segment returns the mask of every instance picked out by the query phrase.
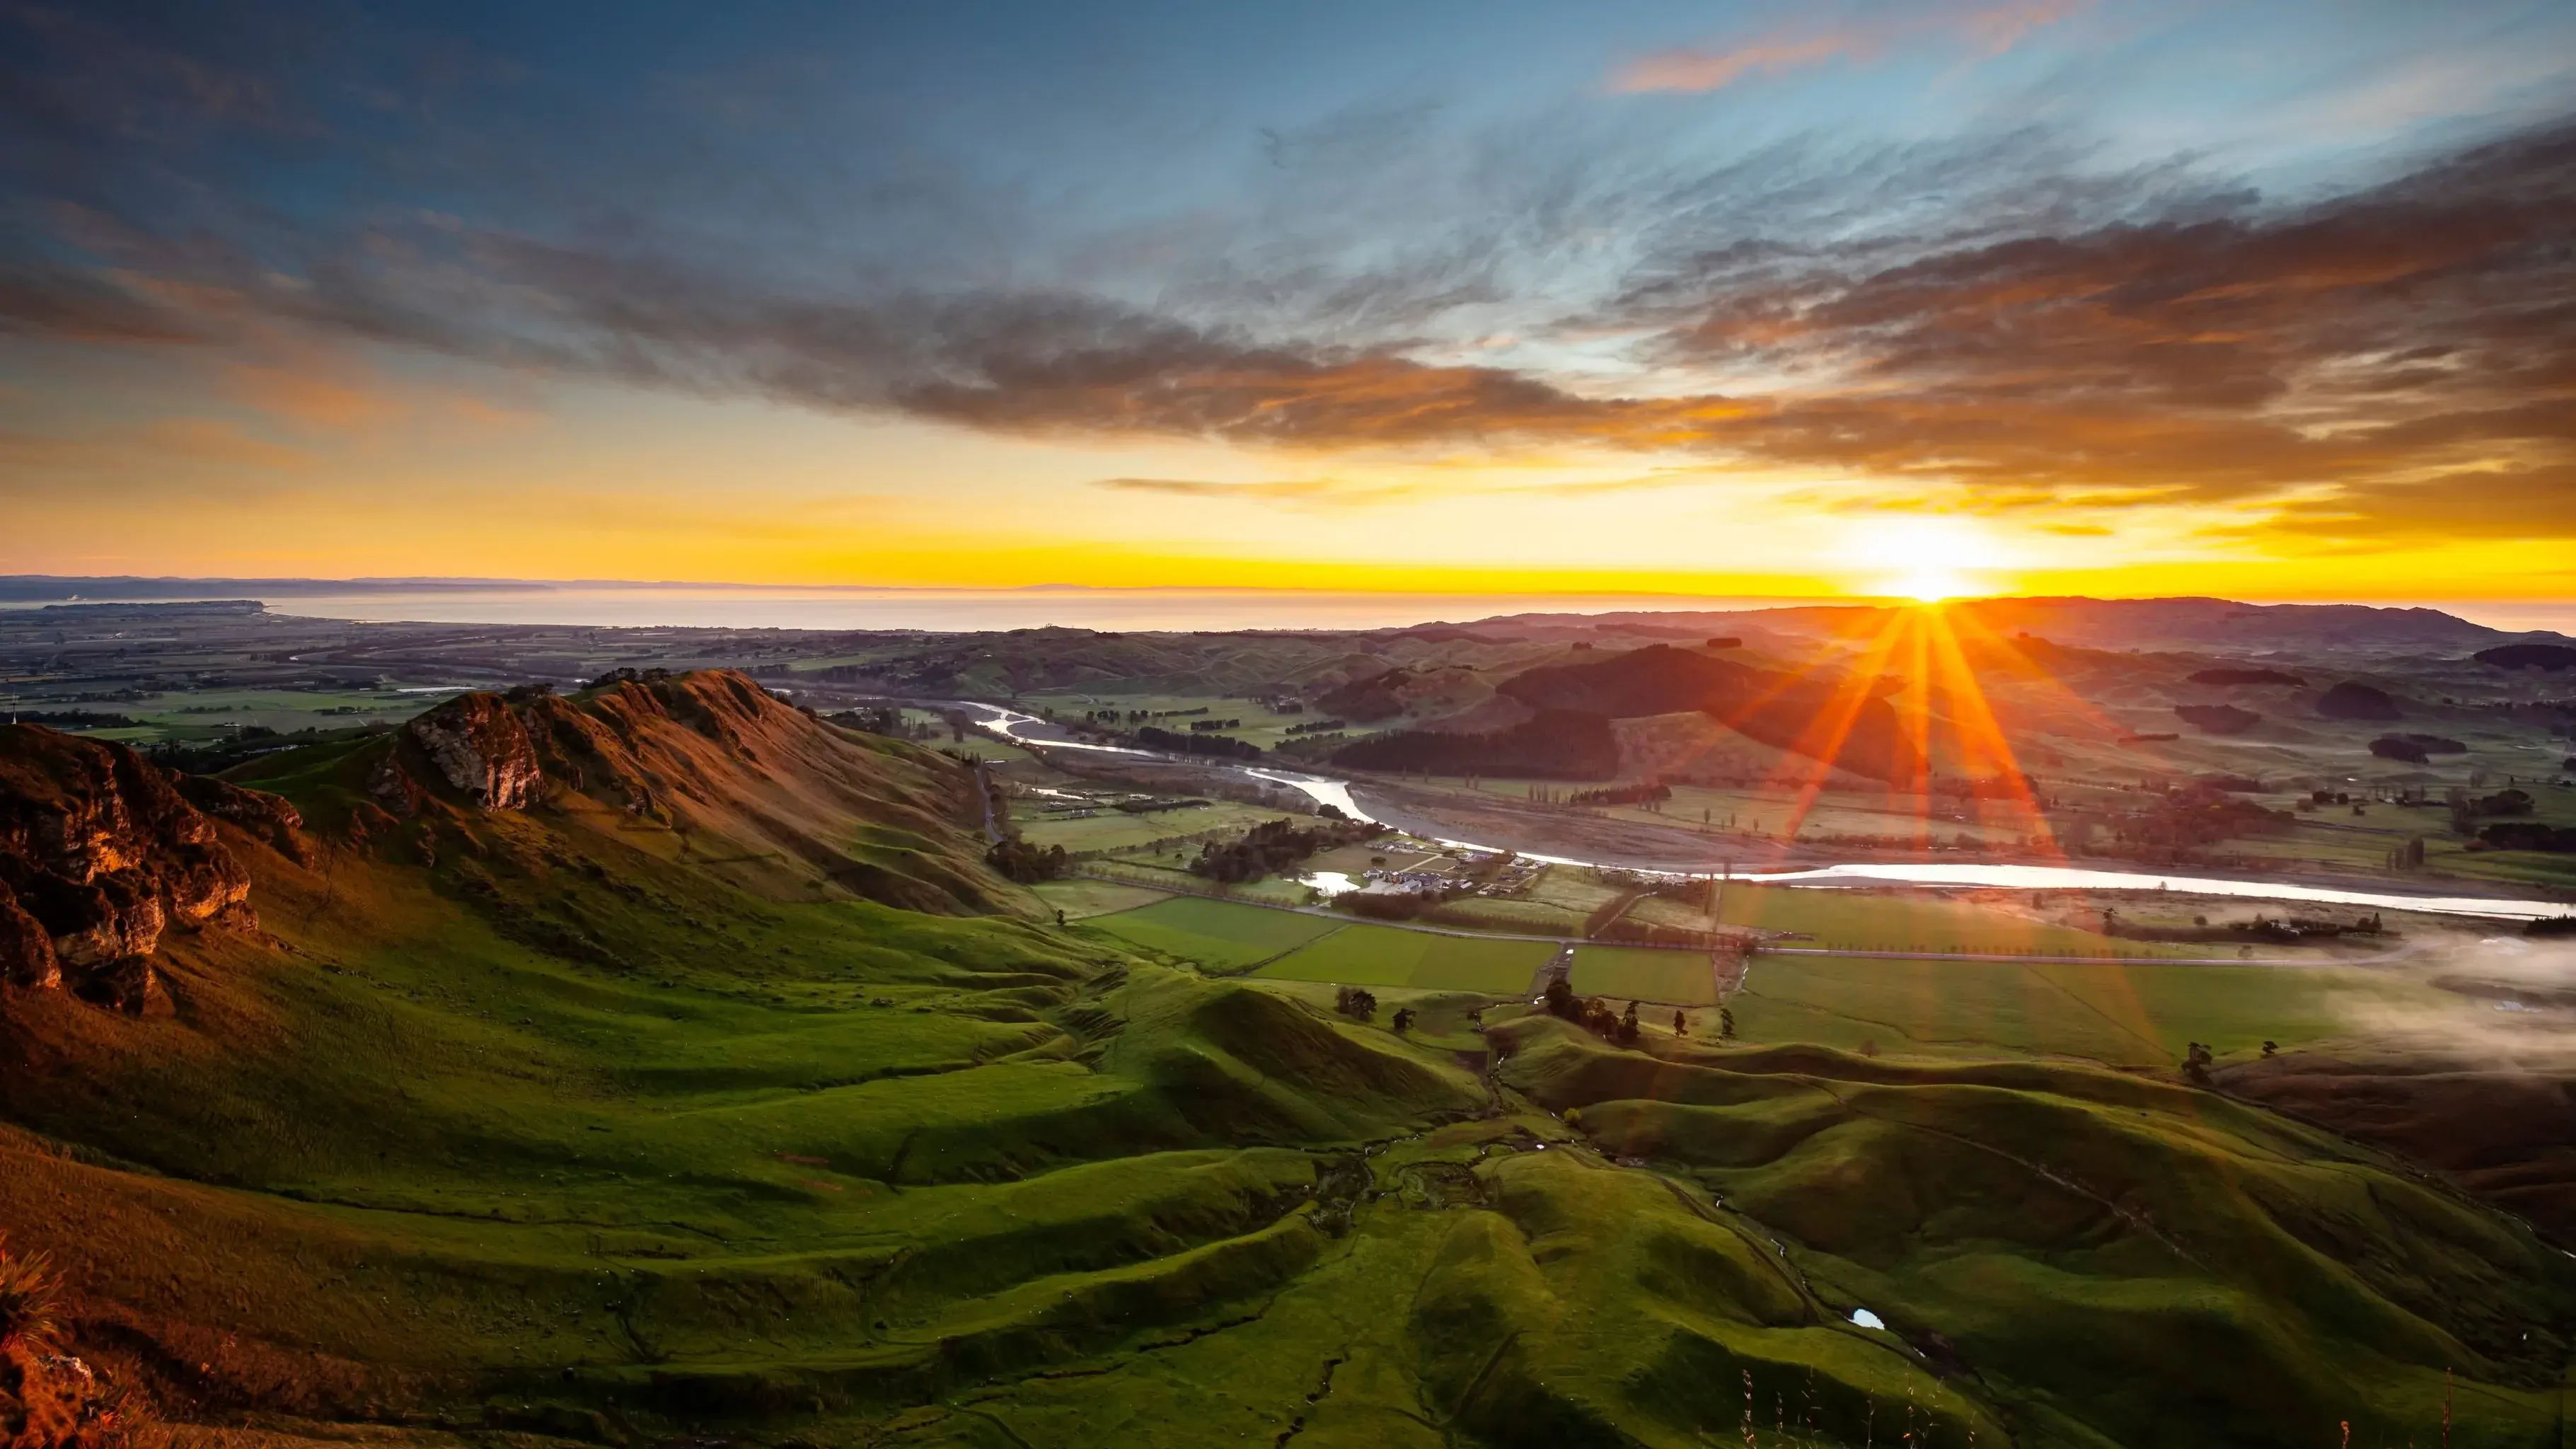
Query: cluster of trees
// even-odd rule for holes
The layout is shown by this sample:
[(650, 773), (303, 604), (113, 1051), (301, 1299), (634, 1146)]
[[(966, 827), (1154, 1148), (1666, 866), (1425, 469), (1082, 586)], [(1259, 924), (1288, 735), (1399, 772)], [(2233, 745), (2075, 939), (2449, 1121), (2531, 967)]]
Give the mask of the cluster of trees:
[(39, 724), (64, 729), (77, 729), (139, 726), (142, 722), (122, 714), (73, 709), (53, 711), (35, 710), (11, 711), (10, 718), (18, 723)]
[(1140, 747), (1174, 753), (1197, 754), (1239, 759), (1259, 760), (1263, 753), (1259, 746), (1225, 735), (1170, 732), (1150, 725), (1135, 731), (1134, 739)]
[(1014, 835), (994, 844), (985, 855), (986, 863), (1007, 879), (1023, 884), (1031, 884), (1059, 878), (1067, 872), (1070, 863), (1067, 853), (1061, 845), (1037, 847)]
[[(1341, 985), (1336, 992), (1335, 1011), (1354, 1020), (1365, 1022), (1373, 1019), (1377, 1009), (1377, 1000), (1367, 989)], [(1399, 1012), (1405, 1026), (1410, 1026), (1411, 1012)]]
[(1581, 998), (1563, 977), (1550, 980), (1543, 997), (1544, 1007), (1551, 1014), (1581, 1026), (1603, 1039), (1630, 1046), (1638, 1040), (1640, 1029), (1637, 1004), (1631, 1001), (1624, 1015), (1615, 1013), (1605, 998)]
[(1347, 721), (1340, 718), (1326, 718), (1302, 723), (1288, 727), (1286, 733), (1292, 736), (1304, 734), (1337, 731), (1347, 728)]
[(1302, 829), (1288, 818), (1256, 824), (1235, 840), (1221, 845), (1208, 841), (1188, 867), (1192, 873), (1224, 883), (1251, 881), (1281, 871), (1325, 849), (1368, 839), (1384, 832), (1386, 827), (1375, 822), (1330, 821)]
[(656, 667), (639, 670), (632, 667), (620, 667), (609, 671), (590, 681), (584, 687), (587, 691), (611, 687), (621, 683), (649, 684), (666, 681), (670, 676), (669, 669)]
[(2355, 681), (2345, 681), (2332, 686), (2316, 703), (2316, 712), (2323, 718), (2370, 721), (2392, 721), (2403, 717), (2395, 699), (2384, 691)]
[(1511, 728), (1480, 734), (1407, 729), (1378, 735), (1346, 745), (1332, 757), (1334, 763), (1353, 768), (1399, 772), (1418, 771), (1438, 774), (1598, 780), (1614, 777), (1619, 767), (1618, 743), (1607, 719), (1599, 715), (1551, 708)]
[(1221, 720), (1211, 718), (1190, 721), (1189, 727), (1190, 731), (1203, 733), (1211, 731), (1242, 728), (1241, 719), (1231, 718)]
[(926, 740), (936, 737), (938, 730), (926, 722), (906, 721), (902, 708), (891, 706), (867, 706), (844, 711), (829, 717), (833, 723), (864, 732), (897, 739)]
[(2537, 821), (2513, 821), (2487, 825), (2477, 837), (2492, 848), (2560, 853), (2576, 853), (2576, 827), (2554, 827)]
[(2294, 816), (2197, 784), (2158, 797), (2145, 812), (2119, 818), (2114, 835), (2127, 843), (2164, 848), (2195, 848), (2242, 835), (2275, 833), (2292, 827)]
[(2576, 647), (2538, 643), (2523, 643), (2496, 647), (2478, 652), (2471, 657), (2479, 662), (2506, 669), (2535, 668), (2551, 672), (2576, 666)]
[(2243, 733), (2261, 722), (2262, 716), (2258, 713), (2227, 704), (2177, 705), (2173, 709), (2177, 717), (2209, 734), (2225, 736)]
[(1331, 903), (1337, 908), (1371, 919), (1393, 921), (1403, 921), (1418, 918), (1443, 903), (1445, 896), (1435, 891), (1376, 893), (1350, 892), (1339, 896)]
[[(2206, 1085), (2209, 1080), (2209, 1069), (2215, 1059), (2213, 1049), (2206, 1044), (2194, 1041), (2188, 1043), (2186, 1056), (2183, 1066), (2185, 1074), (2196, 1084)], [(2265, 1055), (2269, 1056), (2277, 1049), (2276, 1044), (2267, 1041)]]
[(1660, 782), (1645, 782), (1633, 785), (1577, 791), (1566, 796), (1566, 803), (1581, 805), (1626, 805), (1668, 801), (1672, 795), (1670, 787)]
[(1154, 719), (1183, 718), (1209, 715), (1209, 707), (1201, 706), (1188, 709), (1155, 711), (1141, 709), (1123, 710), (1116, 708), (1100, 708), (1086, 711), (1084, 717), (1087, 722), (1108, 726), (1143, 723)]
[(2463, 742), (2427, 734), (2409, 733), (2384, 735), (2370, 742), (2369, 750), (2373, 756), (2418, 764), (2427, 763), (2431, 755), (2466, 753), (2467, 747)]

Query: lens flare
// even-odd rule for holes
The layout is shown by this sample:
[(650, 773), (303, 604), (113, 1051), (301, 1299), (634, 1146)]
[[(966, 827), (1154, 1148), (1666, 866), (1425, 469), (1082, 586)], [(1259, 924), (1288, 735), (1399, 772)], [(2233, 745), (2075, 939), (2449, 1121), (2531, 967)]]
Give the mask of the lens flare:
[(1988, 591), (1979, 574), (2002, 563), (2001, 549), (1973, 520), (1941, 515), (1913, 515), (1870, 519), (1855, 524), (1845, 548), (1861, 592), (1933, 603)]

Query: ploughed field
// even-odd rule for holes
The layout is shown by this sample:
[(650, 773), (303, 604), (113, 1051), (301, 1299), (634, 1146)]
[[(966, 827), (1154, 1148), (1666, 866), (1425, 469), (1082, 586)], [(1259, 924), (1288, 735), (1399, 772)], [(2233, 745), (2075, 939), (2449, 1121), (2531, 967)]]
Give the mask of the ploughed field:
[[(1021, 1445), (1873, 1444), (2180, 1445), (2434, 1442), (2449, 1392), (2458, 1445), (2554, 1445), (2576, 1293), (2568, 1259), (2521, 1226), (2348, 1141), (2180, 1080), (2172, 1040), (2299, 1042), (2335, 1020), (2281, 973), (2123, 963), (1950, 975), (1961, 963), (1758, 960), (1726, 1045), (1702, 1008), (1683, 1039), (1657, 1014), (1629, 1047), (1530, 1009), (1522, 992), (1555, 945), (1432, 935), (1193, 898), (1105, 911), (1057, 928), (1052, 904), (984, 870), (973, 775), (924, 749), (834, 731), (724, 674), (545, 701), (470, 696), (433, 729), (269, 758), (240, 783), (285, 794), (303, 821), (285, 835), (212, 820), (255, 908), (164, 935), (130, 1012), (79, 995), (102, 968), (65, 953), (62, 990), (21, 983), (0, 999), (0, 1225), (64, 1269), (66, 1344), (177, 1424), (225, 1422), (228, 1445), (321, 1437), (450, 1443), (456, 1427), (604, 1442)], [(1385, 980), (1372, 1021), (1336, 1015), (1325, 982)], [(1575, 973), (1644, 970), (1643, 953), (1579, 948)], [(1416, 1031), (1390, 1030), (1396, 1000), (1422, 1004)]]

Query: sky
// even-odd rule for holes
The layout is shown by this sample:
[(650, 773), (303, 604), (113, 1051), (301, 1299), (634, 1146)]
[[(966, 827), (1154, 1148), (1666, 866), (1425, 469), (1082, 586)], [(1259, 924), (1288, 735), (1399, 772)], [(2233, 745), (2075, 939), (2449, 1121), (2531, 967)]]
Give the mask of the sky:
[(2576, 5), (2457, 1), (1923, 0), (1919, 3), (785, 4), (0, 3), (0, 573), (621, 578), (808, 585), (1210, 587), (1763, 596), (2028, 592), (2401, 601), (2576, 599)]

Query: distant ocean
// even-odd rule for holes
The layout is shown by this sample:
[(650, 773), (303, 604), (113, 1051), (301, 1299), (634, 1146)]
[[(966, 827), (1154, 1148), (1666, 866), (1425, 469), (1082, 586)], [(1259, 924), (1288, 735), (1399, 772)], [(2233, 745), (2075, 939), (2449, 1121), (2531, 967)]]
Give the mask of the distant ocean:
[[(1367, 629), (1477, 620), (1523, 613), (1582, 614), (1721, 611), (1860, 600), (1642, 595), (1494, 595), (1230, 589), (1097, 589), (1070, 587), (977, 590), (754, 587), (712, 585), (371, 580), (335, 589), (328, 581), (241, 580), (132, 581), (155, 586), (120, 590), (121, 579), (80, 597), (85, 602), (260, 598), (272, 612), (357, 621), (655, 627), (975, 631), (1054, 626), (1115, 630)], [(2576, 601), (2475, 601), (2426, 605), (2497, 629), (2576, 632)], [(54, 598), (0, 598), (0, 609), (60, 601)]]
[(1299, 591), (1040, 588), (1019, 590), (863, 589), (760, 589), (672, 586), (566, 586), (523, 588), (440, 588), (313, 594), (244, 590), (229, 597), (261, 597), (273, 613), (366, 621), (859, 630), (900, 629), (979, 631), (1054, 625), (1106, 630), (1365, 629), (1475, 620), (1520, 613), (1729, 610), (1807, 601), (1673, 596), (1496, 596)]

